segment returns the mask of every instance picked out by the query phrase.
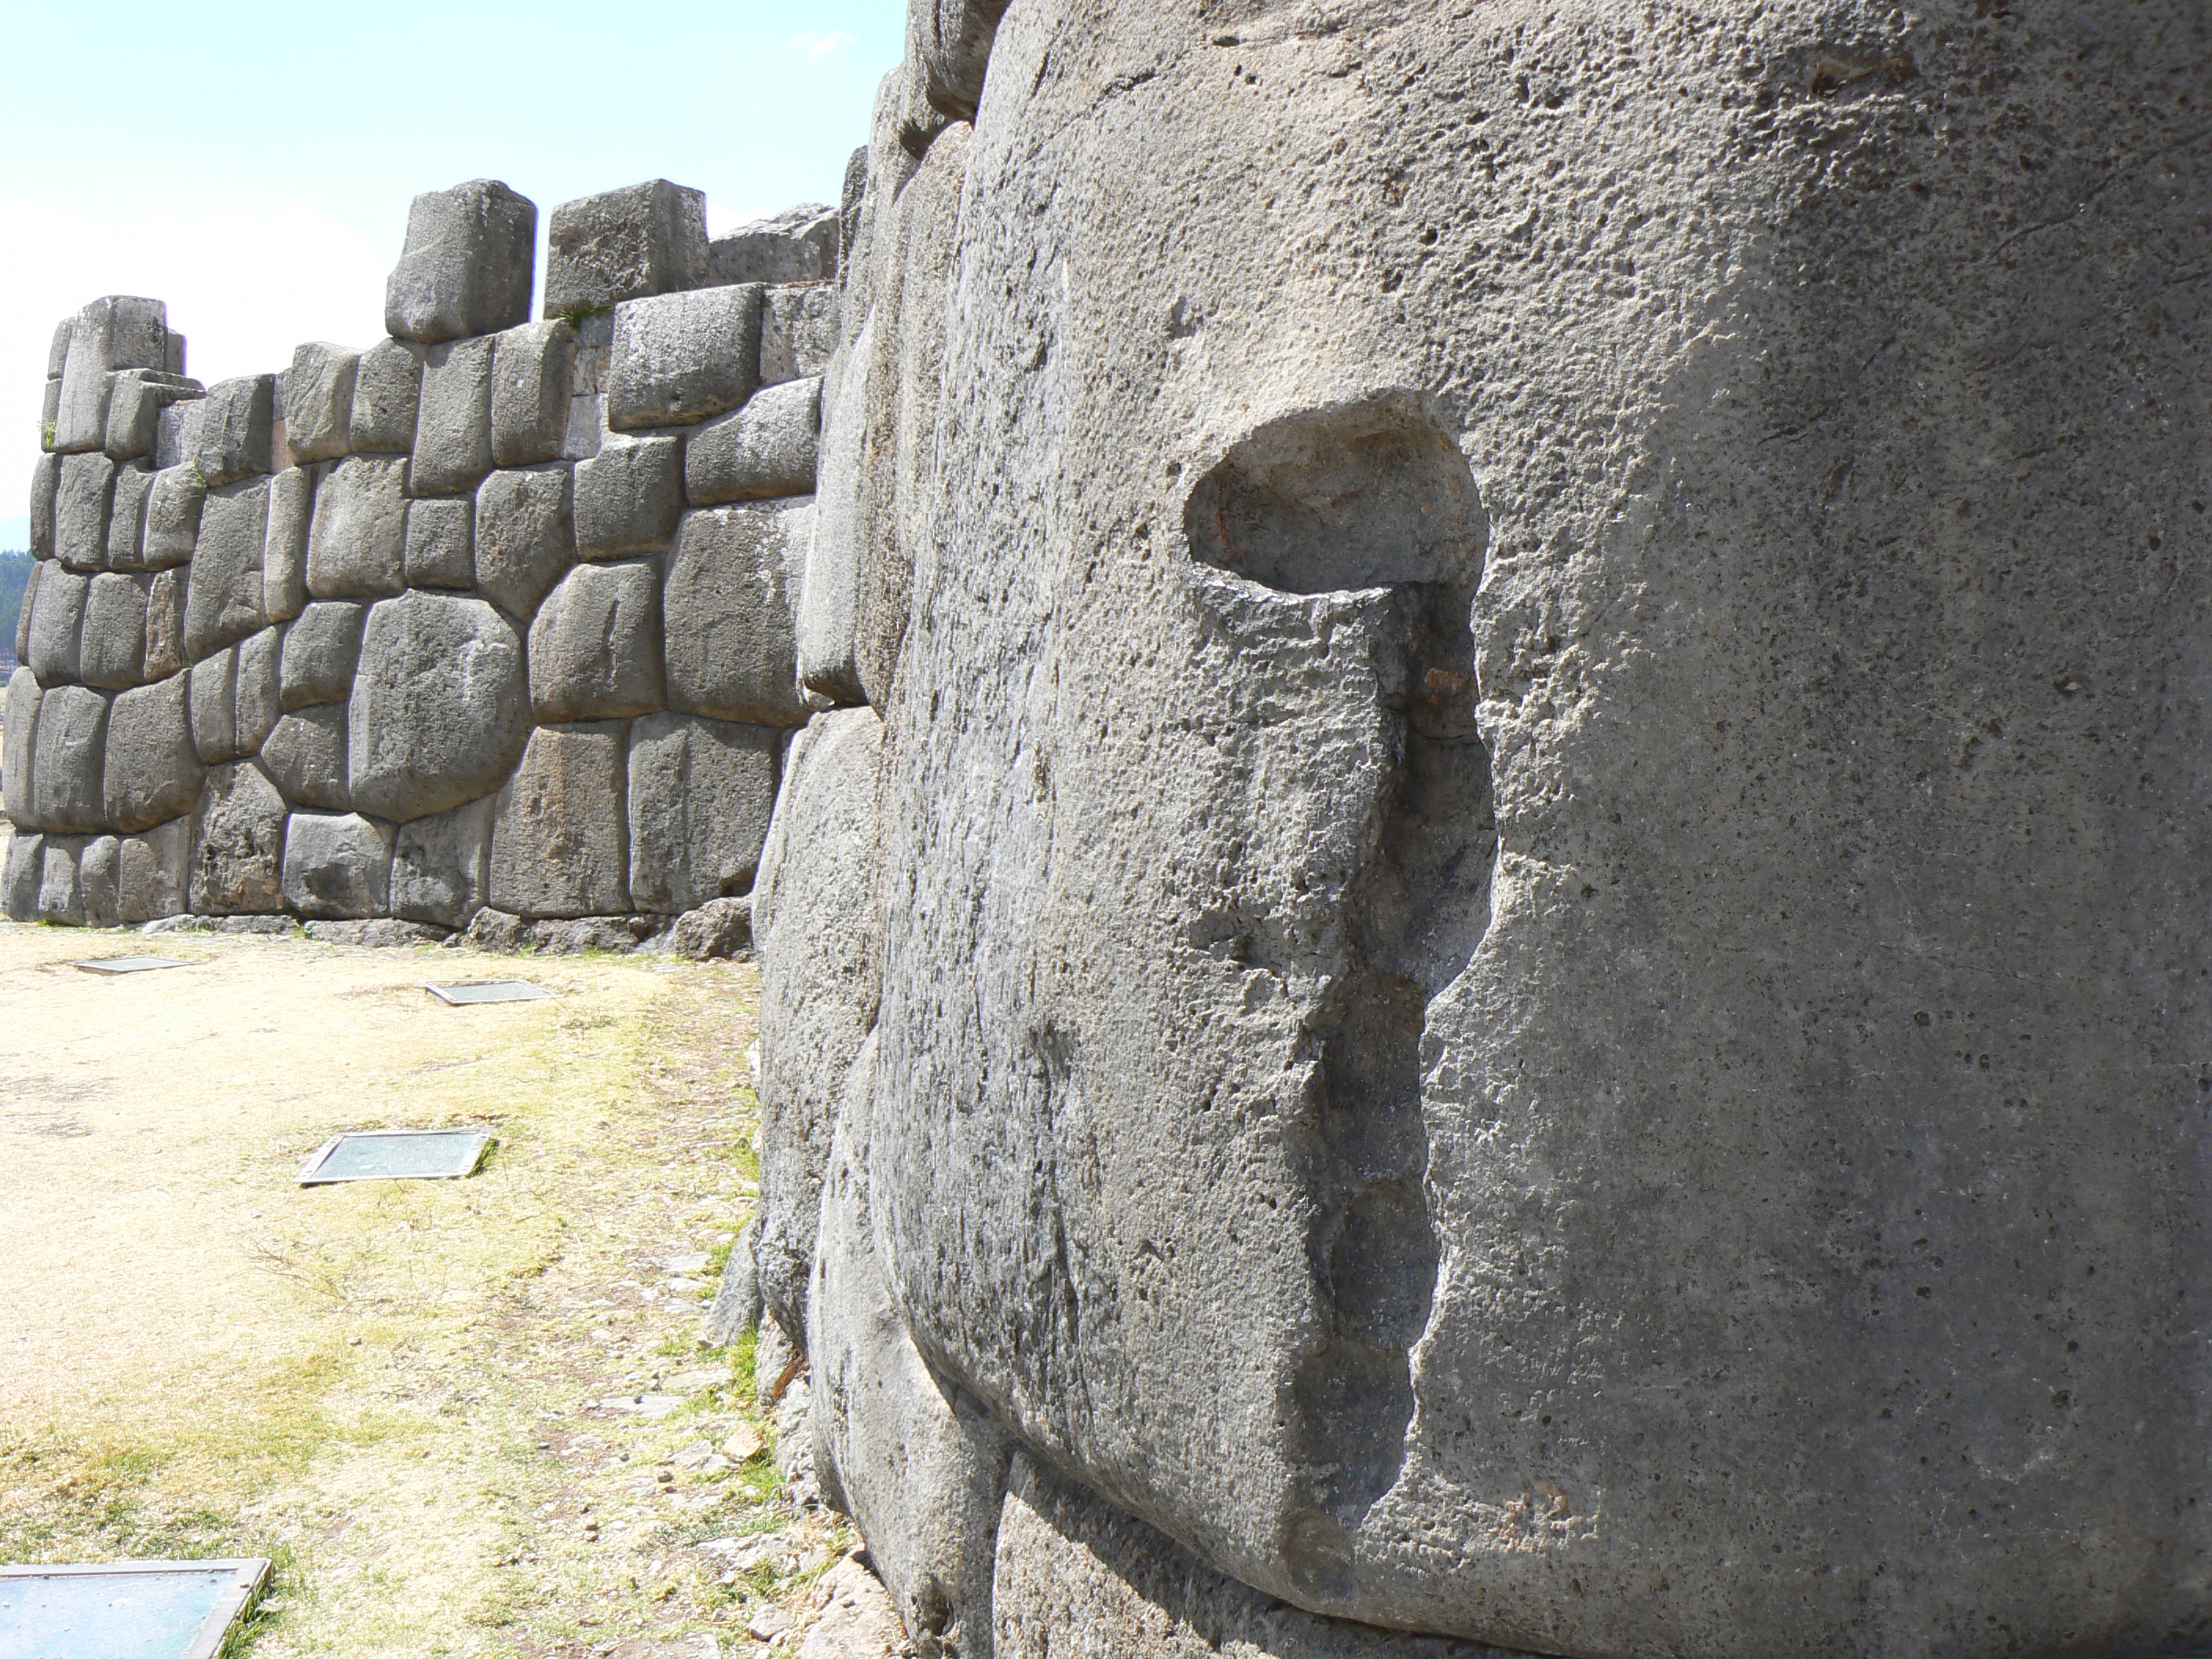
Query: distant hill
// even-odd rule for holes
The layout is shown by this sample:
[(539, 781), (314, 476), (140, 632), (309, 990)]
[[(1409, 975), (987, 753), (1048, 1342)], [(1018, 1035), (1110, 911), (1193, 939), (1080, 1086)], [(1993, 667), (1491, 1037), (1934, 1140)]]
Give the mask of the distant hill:
[(19, 614), (33, 562), (28, 552), (0, 552), (0, 659), (11, 662)]

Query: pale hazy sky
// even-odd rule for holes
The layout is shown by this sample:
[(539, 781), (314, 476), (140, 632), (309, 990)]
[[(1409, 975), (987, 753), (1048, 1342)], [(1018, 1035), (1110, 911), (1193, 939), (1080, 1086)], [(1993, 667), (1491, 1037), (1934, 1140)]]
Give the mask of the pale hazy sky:
[(188, 371), (204, 380), (284, 368), (299, 342), (325, 338), (362, 346), (382, 335), (383, 283), (398, 253), (411, 197), (479, 176), (501, 179), (538, 204), (540, 237), (556, 204), (657, 176), (705, 191), (712, 229), (805, 201), (836, 202), (847, 156), (865, 141), (875, 83), (900, 56), (903, 0), (642, 0), (620, 5), (476, 0), (155, 5), (118, 0), (96, 10), (0, 0), (7, 72), (0, 99), (0, 547), (21, 548), (47, 351), (55, 322), (91, 299), (117, 292), (160, 297), (190, 343)]

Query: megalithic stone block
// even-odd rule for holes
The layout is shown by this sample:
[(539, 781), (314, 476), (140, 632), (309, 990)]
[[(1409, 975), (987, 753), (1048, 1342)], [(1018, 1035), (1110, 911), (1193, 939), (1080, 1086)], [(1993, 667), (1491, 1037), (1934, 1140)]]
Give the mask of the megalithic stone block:
[(574, 522), (579, 556), (588, 560), (664, 552), (670, 544), (684, 510), (682, 440), (673, 435), (634, 438), (611, 437), (594, 456), (576, 465), (574, 477)]
[(404, 458), (356, 455), (337, 464), (319, 483), (310, 524), (306, 565), (306, 591), (316, 600), (392, 597), (405, 589), (404, 556), (408, 501), (409, 463)]
[(41, 684), (50, 686), (76, 680), (79, 676), (81, 630), (92, 578), (67, 569), (57, 562), (37, 567), (40, 577), (25, 643), (24, 660), (37, 673)]
[(297, 347), (285, 380), (285, 441), (295, 466), (341, 459), (351, 451), (352, 408), (362, 352), (326, 342), (312, 342)]
[(79, 866), (86, 926), (95, 928), (112, 928), (120, 925), (119, 902), (120, 843), (112, 835), (94, 837), (82, 848)]
[(198, 382), (154, 370), (131, 370), (112, 376), (103, 449), (111, 458), (118, 461), (152, 458), (158, 443), (161, 412), (173, 404), (197, 401), (206, 394)]
[(43, 866), (37, 903), (37, 919), (52, 925), (82, 927), (86, 922), (79, 862), (88, 838), (49, 835), (43, 838)]
[(141, 562), (147, 569), (165, 569), (185, 565), (191, 558), (197, 542), (207, 492), (191, 466), (179, 465), (156, 471), (149, 489), (141, 544)]
[(410, 341), (387, 339), (364, 351), (356, 370), (348, 436), (350, 450), (356, 454), (405, 454), (412, 449), (418, 425), (423, 348)]
[(811, 495), (815, 492), (821, 381), (811, 378), (761, 390), (741, 408), (696, 427), (685, 436), (685, 498), (696, 507), (743, 501)]
[(263, 565), (263, 601), (264, 612), (271, 623), (288, 623), (300, 615), (307, 603), (307, 566), (318, 474), (325, 469), (313, 466), (293, 466), (276, 474), (270, 481), (269, 510)]
[(189, 902), (191, 913), (210, 915), (275, 914), (285, 908), (281, 875), (285, 844), (286, 807), (281, 794), (252, 762), (246, 761), (210, 769), (193, 817)]
[(708, 508), (685, 514), (669, 560), (664, 598), (670, 707), (677, 711), (744, 723), (786, 726), (803, 726), (809, 714), (796, 683), (796, 653), (791, 610), (811, 514), (802, 504), (779, 502), (762, 506)]
[(55, 556), (55, 521), (63, 458), (58, 454), (43, 453), (33, 465), (29, 516), (28, 550), (35, 559), (45, 560)]
[(30, 659), (29, 639), (37, 592), (45, 572), (60, 568), (46, 562), (34, 562), (27, 575), (26, 587), (20, 601), (18, 618), (14, 640), (14, 658), (19, 665), (27, 665)]
[(181, 817), (137, 836), (125, 836), (121, 842), (119, 864), (119, 920), (122, 926), (133, 927), (184, 913), (187, 901), (191, 864), (192, 824), (189, 817)]
[(236, 678), (236, 648), (233, 647), (192, 665), (188, 672), (188, 718), (196, 754), (205, 767), (229, 763), (253, 751), (238, 745), (235, 701)]
[(480, 599), (412, 592), (371, 607), (349, 706), (349, 793), (356, 810), (398, 823), (437, 814), (491, 793), (510, 773), (526, 748), (529, 723), (524, 644), (512, 623)]
[(260, 750), (261, 765), (292, 806), (340, 812), (350, 811), (351, 802), (348, 781), (348, 716), (344, 703), (326, 703), (283, 715)]
[(43, 690), (34, 672), (27, 666), (18, 666), (8, 680), (4, 745), (0, 747), (0, 789), (4, 789), (4, 807), (9, 820), (22, 829), (30, 826), (33, 815), (31, 786), (33, 772), (35, 722)]
[(281, 664), (284, 630), (270, 627), (256, 633), (236, 647), (234, 703), (236, 741), (241, 756), (258, 752), (271, 734), (281, 716)]
[(784, 733), (777, 729), (659, 713), (632, 721), (627, 788), (630, 836), (631, 903), (643, 912), (678, 915), (721, 897), (747, 893), (752, 886), (776, 798), (777, 760)]
[(488, 798), (398, 827), (390, 890), (391, 912), (395, 917), (458, 930), (465, 927), (484, 904), (488, 889), (489, 848), (495, 797)]
[(253, 479), (210, 490), (204, 503), (200, 532), (188, 578), (185, 629), (187, 656), (197, 661), (262, 628), (266, 623), (262, 599), (262, 560), (266, 540), (269, 486), (264, 479)]
[(500, 467), (524, 466), (561, 459), (566, 437), (576, 345), (576, 330), (558, 318), (507, 331), (495, 337), (490, 416), (492, 459)]
[(492, 376), (496, 342), (491, 337), (466, 339), (432, 347), (426, 356), (410, 485), (416, 496), (450, 495), (471, 490), (492, 471), (491, 414)]
[(389, 914), (388, 897), (393, 854), (393, 830), (356, 815), (301, 812), (293, 814), (288, 825), (282, 882), (286, 907), (305, 918), (330, 920), (365, 920)]
[(634, 299), (701, 287), (708, 280), (709, 261), (704, 192), (657, 179), (559, 205), (550, 214), (544, 312), (550, 318)]
[(0, 905), (11, 921), (30, 922), (38, 920), (38, 898), (44, 867), (44, 836), (19, 825), (8, 844), (4, 866), (0, 866)]
[(447, 191), (422, 194), (412, 204), (402, 258), (387, 283), (386, 325), (391, 335), (432, 344), (470, 336), (487, 335), (527, 321), (533, 286), (537, 210), (533, 204), (498, 180), (474, 180)]
[(627, 302), (616, 308), (608, 392), (607, 422), (617, 431), (692, 423), (737, 407), (750, 396), (757, 384), (762, 289), (750, 285), (702, 289)]
[(91, 577), (80, 635), (79, 678), (85, 684), (105, 690), (125, 690), (143, 684), (150, 578), (109, 572)]
[(284, 634), (282, 649), (282, 708), (288, 714), (318, 704), (343, 702), (350, 695), (368, 608), (364, 604), (319, 602), (309, 605)]
[(102, 790), (107, 826), (131, 834), (183, 817), (195, 805), (205, 771), (192, 741), (186, 676), (179, 674), (154, 684), (124, 692), (115, 699), (109, 715)]
[(624, 718), (653, 712), (666, 707), (659, 561), (646, 561), (579, 566), (570, 571), (540, 606), (528, 634), (532, 711), (540, 725)]
[(477, 586), (483, 594), (525, 623), (574, 560), (572, 470), (564, 463), (540, 468), (499, 471), (487, 477), (477, 493), (473, 544)]
[(33, 828), (66, 833), (91, 833), (103, 827), (102, 781), (109, 701), (100, 693), (82, 686), (65, 685), (47, 689), (40, 700), (32, 767), (31, 811), (27, 821)]
[(155, 474), (141, 465), (120, 465), (115, 474), (102, 563), (108, 570), (134, 572), (143, 568), (143, 534), (147, 501)]
[(71, 325), (63, 372), (57, 385), (53, 447), (65, 453), (82, 453), (104, 447), (114, 373), (131, 369), (167, 370), (168, 360), (166, 307), (157, 300), (112, 295), (83, 307)]
[(409, 586), (465, 590), (475, 586), (473, 538), (475, 501), (471, 495), (410, 502), (406, 514), (405, 575)]
[(499, 793), (495, 813), (489, 879), (491, 908), (532, 920), (628, 913), (628, 820), (623, 796), (627, 753), (626, 722), (539, 728), (532, 733), (521, 764)]
[(764, 386), (823, 375), (837, 346), (840, 313), (838, 289), (824, 285), (771, 289), (765, 295), (762, 331), (760, 380)]
[(276, 376), (260, 374), (218, 382), (189, 408), (186, 423), (186, 462), (196, 469), (203, 483), (210, 489), (276, 470)]
[(145, 671), (149, 681), (161, 679), (183, 671), (189, 664), (183, 646), (183, 622), (187, 573), (181, 569), (169, 569), (148, 575)]
[(102, 453), (72, 453), (63, 458), (56, 508), (55, 548), (58, 560), (70, 569), (85, 574), (104, 568), (116, 470), (115, 463)]
[(713, 281), (718, 284), (816, 283), (836, 276), (839, 240), (839, 216), (836, 210), (819, 204), (805, 204), (743, 223), (711, 242), (709, 258)]

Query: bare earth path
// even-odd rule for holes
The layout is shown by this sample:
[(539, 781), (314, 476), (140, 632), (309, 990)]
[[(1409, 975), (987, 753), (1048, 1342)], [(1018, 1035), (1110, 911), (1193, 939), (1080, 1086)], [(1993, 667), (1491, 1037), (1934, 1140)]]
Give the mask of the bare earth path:
[[(444, 950), (362, 951), (289, 939), (101, 934), (0, 923), (0, 1561), (270, 1554), (279, 1579), (250, 1646), (254, 1656), (681, 1655), (755, 1652), (745, 1628), (811, 1611), (811, 1583), (851, 1540), (824, 1518), (792, 1521), (770, 1458), (706, 1462), (750, 1422), (750, 1353), (699, 1347), (700, 1298), (750, 1204), (755, 1109), (744, 1062), (758, 1001), (753, 970), (626, 959), (507, 960)], [(500, 1142), (483, 1173), (466, 1182), (295, 1186), (304, 1158), (341, 1129), (488, 1124)], [(424, 994), (423, 980), (519, 974), (561, 994), (540, 1003), (451, 1010)], [(185, 969), (115, 979), (74, 970), (72, 959), (149, 951), (189, 959)], [(641, 1393), (665, 1395), (651, 1421), (624, 1407)]]

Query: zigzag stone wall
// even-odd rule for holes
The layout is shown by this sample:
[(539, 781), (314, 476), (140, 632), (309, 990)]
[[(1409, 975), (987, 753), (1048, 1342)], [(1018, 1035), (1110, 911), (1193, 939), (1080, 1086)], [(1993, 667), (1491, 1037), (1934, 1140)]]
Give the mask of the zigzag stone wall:
[(204, 386), (185, 375), (185, 343), (155, 300), (100, 299), (56, 330), (32, 507), (33, 568), (7, 696), (5, 910), (12, 918), (100, 926), (191, 915), (397, 920), (497, 939), (552, 920), (621, 918), (630, 939), (749, 893), (790, 734), (810, 713), (796, 679), (793, 611), (811, 534), (820, 374), (835, 338), (839, 216), (803, 209), (709, 243), (701, 194), (660, 180), (556, 209), (550, 226), (545, 318), (530, 320), (538, 210), (500, 183), (478, 181), (417, 198), (387, 295), (387, 337), (366, 349), (304, 344), (286, 371)]

